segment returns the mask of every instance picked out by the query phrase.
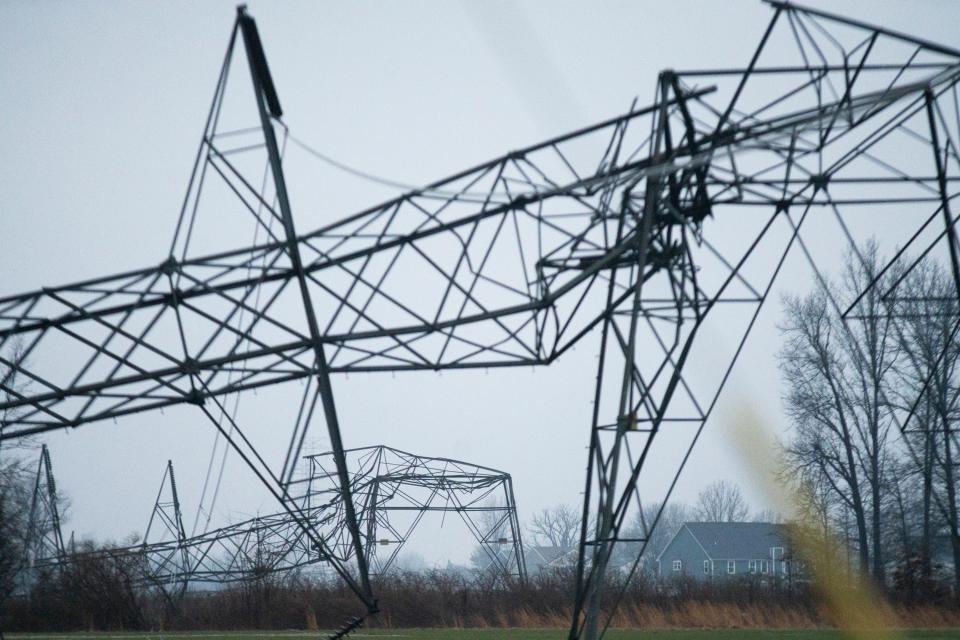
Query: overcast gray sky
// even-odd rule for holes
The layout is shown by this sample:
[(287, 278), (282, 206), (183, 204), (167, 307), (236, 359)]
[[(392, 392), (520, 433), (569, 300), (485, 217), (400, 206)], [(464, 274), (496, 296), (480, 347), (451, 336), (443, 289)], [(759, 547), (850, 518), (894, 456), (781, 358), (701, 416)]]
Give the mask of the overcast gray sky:
[[(658, 70), (746, 65), (772, 13), (767, 5), (745, 0), (736, 2), (560, 2), (248, 3), (258, 24), (288, 123), (297, 136), (345, 163), (406, 183), (422, 184), (521, 146), (619, 114), (637, 97), (649, 103)], [(0, 195), (0, 295), (158, 263), (167, 251), (234, 16), (232, 2), (6, 2), (0, 4)], [(383, 443), (418, 453), (459, 458), (512, 472), (522, 521), (535, 510), (560, 502), (579, 503), (582, 487), (597, 341), (594, 337), (550, 369), (337, 378), (334, 383), (347, 447)], [(190, 412), (171, 410), (49, 435), (58, 482), (74, 503), (67, 528), (81, 535), (115, 539), (143, 529), (167, 458), (175, 460), (182, 500), (190, 515), (197, 502), (214, 432)], [(776, 365), (778, 307), (768, 307), (733, 376), (728, 393), (677, 488), (677, 499), (691, 500), (702, 485), (720, 477), (741, 482), (755, 508), (766, 506), (727, 440), (732, 405), (748, 400), (776, 432), (783, 433)], [(960, 3), (929, 0), (925, 2), (816, 2), (811, 4), (959, 47)], [(308, 230), (394, 195), (393, 191), (317, 165), (315, 183), (323, 204), (295, 210), (299, 230)], [(218, 524), (276, 507), (233, 459), (215, 519)], [(410, 546), (432, 562), (467, 559), (464, 533), (448, 524), (442, 533), (424, 532)], [(797, 266), (780, 290), (804, 290), (810, 278)]]

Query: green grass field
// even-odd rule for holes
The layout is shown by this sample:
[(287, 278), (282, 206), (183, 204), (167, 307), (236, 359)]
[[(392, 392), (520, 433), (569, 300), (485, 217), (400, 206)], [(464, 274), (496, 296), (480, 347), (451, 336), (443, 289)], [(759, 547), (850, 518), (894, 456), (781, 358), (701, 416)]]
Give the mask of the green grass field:
[[(676, 630), (665, 631), (614, 630), (605, 635), (610, 640), (629, 640), (650, 638), (656, 640), (842, 640), (850, 636), (841, 631), (827, 630), (766, 631), (762, 630)], [(187, 640), (195, 638), (206, 640), (237, 640), (325, 638), (326, 634), (305, 632), (279, 632), (272, 632), (119, 633), (26, 634), (6, 634), (6, 640)], [(457, 640), (562, 640), (566, 638), (565, 630), (552, 629), (395, 629), (391, 630), (362, 630), (351, 634), (350, 638), (404, 638), (412, 640), (438, 640), (450, 638)], [(949, 639), (960, 638), (960, 629), (946, 630), (908, 630), (897, 632), (896, 638), (903, 640)]]

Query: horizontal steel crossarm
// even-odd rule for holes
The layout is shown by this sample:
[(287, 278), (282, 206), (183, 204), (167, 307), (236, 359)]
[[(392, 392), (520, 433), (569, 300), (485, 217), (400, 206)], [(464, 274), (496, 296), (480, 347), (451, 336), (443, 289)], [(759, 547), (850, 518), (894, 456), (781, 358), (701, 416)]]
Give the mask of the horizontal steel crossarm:
[(764, 0), (767, 4), (779, 9), (815, 16), (870, 32), (883, 35), (891, 38), (912, 44), (920, 48), (946, 55), (960, 57), (960, 50), (955, 49), (941, 44), (897, 31), (867, 23), (836, 14), (812, 8), (787, 0)]
[[(307, 354), (313, 344), (302, 329), (285, 323), (270, 310), (255, 309), (246, 302), (247, 293), (270, 282), (283, 287), (296, 273), (278, 258), (284, 246), (274, 243), (177, 263), (170, 261), (156, 267), (68, 286), (0, 299), (0, 348), (14, 338), (25, 341), (27, 359), (14, 363), (0, 354), (0, 364), (29, 381), (30, 389), (22, 394), (1, 383), (8, 396), (0, 411), (17, 413), (0, 437), (4, 439), (182, 403), (201, 403), (208, 394), (218, 395), (306, 377), (316, 368)], [(540, 328), (561, 297), (588, 286), (629, 252), (632, 241), (630, 237), (617, 246), (592, 245), (600, 256), (580, 271), (561, 270), (541, 275), (541, 283), (518, 303), (458, 312), (405, 324), (390, 318), (378, 323), (355, 304), (351, 310), (375, 327), (339, 332), (329, 325), (321, 340), (348, 355), (331, 358), (330, 372), (379, 371), (510, 366), (548, 363), (594, 326), (607, 310), (572, 311), (588, 317), (568, 335), (555, 334), (553, 343), (543, 343)], [(610, 188), (661, 172), (673, 172), (697, 162), (709, 162), (708, 152), (695, 153), (697, 148), (735, 147), (744, 141), (773, 140), (829, 118), (842, 109), (846, 114), (856, 105), (874, 115), (880, 107), (927, 90), (930, 86), (957, 81), (958, 68), (953, 66), (924, 81), (891, 91), (870, 94), (758, 124), (743, 125), (707, 136), (686, 147), (635, 162), (599, 168), (595, 175), (558, 187), (539, 190), (449, 221), (428, 215), (429, 224), (394, 237), (381, 233), (374, 243), (348, 250), (340, 233), (425, 196), (426, 191), (415, 192), (299, 238), (303, 253), (315, 257), (303, 269), (316, 285), (318, 272), (326, 269), (343, 270), (357, 281), (364, 278), (349, 267), (378, 253), (415, 246), (419, 241), (441, 233), (454, 233), (453, 242), (462, 242), (459, 231), (498, 216), (529, 215), (528, 207), (557, 197), (579, 202), (602, 188)], [(127, 331), (125, 319), (154, 308), (154, 320), (165, 310), (183, 306), (203, 315), (202, 301), (209, 296), (250, 312), (255, 322), (278, 329), (292, 339), (257, 342), (256, 332), (247, 332), (248, 339), (226, 353), (202, 353), (190, 362), (177, 358), (178, 344), (152, 343), (148, 332)], [(114, 371), (105, 379), (80, 382), (84, 369), (68, 382), (52, 381), (29, 365), (33, 348), (48, 335), (65, 336), (94, 351), (89, 362), (98, 357), (114, 363)], [(417, 355), (418, 341), (437, 334), (473, 349), (464, 356)], [(453, 335), (458, 328), (489, 321), (504, 329), (493, 342), (481, 342)], [(77, 323), (89, 323), (133, 345), (123, 352), (85, 336)], [(587, 241), (586, 234), (608, 221), (603, 214), (556, 249), (564, 252)], [(557, 143), (553, 140), (481, 166), (482, 173)], [(188, 283), (182, 288), (161, 290), (156, 285), (175, 273)], [(168, 365), (140, 365), (133, 352), (139, 349)], [(252, 264), (267, 255), (276, 258), (258, 273), (246, 275)], [(647, 112), (642, 110), (583, 131), (589, 133)], [(511, 317), (529, 317), (519, 329), (507, 329), (502, 320)], [(398, 342), (398, 346), (373, 348), (364, 344), (384, 337)], [(237, 331), (224, 321), (207, 342), (209, 346), (217, 336)], [(201, 391), (188, 384), (191, 374), (206, 377)], [(519, 333), (532, 324), (539, 328), (535, 340)], [(471, 172), (466, 172), (436, 185), (442, 186)], [(557, 318), (565, 330), (571, 318)], [(322, 241), (333, 244), (324, 250), (315, 246)], [(564, 141), (587, 133), (579, 132), (558, 140)], [(49, 305), (67, 311), (50, 314)], [(223, 374), (229, 371), (241, 373), (232, 379)]]
[[(217, 282), (211, 279), (193, 278), (194, 285), (174, 292), (164, 291), (147, 292), (134, 303), (117, 303), (113, 298), (120, 293), (132, 294), (128, 286), (119, 286), (127, 280), (139, 281), (168, 272), (190, 276), (192, 267), (222, 267), (220, 277), (255, 268), (255, 260), (284, 249), (285, 242), (275, 242), (177, 262), (168, 260), (160, 265), (58, 287), (46, 287), (37, 291), (0, 298), (0, 345), (12, 336), (140, 309), (172, 304), (173, 299), (183, 302), (192, 298), (291, 279), (294, 275), (294, 269), (274, 267), (260, 276)], [(366, 257), (373, 253), (523, 208), (528, 205), (555, 197), (568, 196), (576, 190), (608, 186), (610, 180), (634, 181), (650, 173), (676, 171), (678, 158), (690, 157), (690, 148), (680, 148), (670, 155), (640, 160), (615, 167), (574, 183), (519, 196), (510, 202), (411, 233), (399, 236), (348, 253), (320, 257), (304, 268), (308, 274)], [(394, 208), (471, 173), (482, 172), (555, 143), (648, 113), (649, 108), (511, 154), (364, 211), (300, 237), (301, 244), (321, 238), (336, 238), (340, 227)], [(696, 144), (713, 143), (717, 147), (736, 144), (747, 139), (760, 141), (773, 135), (778, 137), (806, 126), (814, 127), (840, 109), (848, 110), (848, 106), (838, 103), (817, 109), (784, 116), (773, 121), (728, 128), (717, 134), (703, 137)], [(955, 65), (927, 80), (914, 83), (891, 92), (880, 92), (857, 98), (857, 103), (876, 109), (878, 98), (889, 104), (907, 95), (921, 94), (930, 87), (954, 81), (960, 73), (960, 67)], [(99, 303), (109, 300), (112, 304), (92, 308), (88, 306), (53, 317), (31, 315), (32, 310), (47, 298), (71, 294), (100, 293)], [(414, 332), (425, 329), (441, 329), (451, 325), (447, 323), (391, 328), (392, 332)], [(326, 336), (329, 341), (376, 336), (379, 332), (358, 332), (354, 334)], [(531, 308), (527, 306), (514, 306), (500, 312), (506, 315)], [(490, 313), (456, 320), (471, 322), (490, 318)], [(688, 99), (707, 94), (710, 89), (689, 93)], [(246, 260), (235, 265), (222, 262), (245, 256)]]

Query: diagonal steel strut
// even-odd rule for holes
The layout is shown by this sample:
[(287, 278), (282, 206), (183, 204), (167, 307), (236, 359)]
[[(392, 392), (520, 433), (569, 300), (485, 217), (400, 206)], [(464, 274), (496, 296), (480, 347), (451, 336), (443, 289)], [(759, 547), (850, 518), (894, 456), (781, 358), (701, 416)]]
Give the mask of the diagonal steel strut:
[(282, 114), (253, 18), (246, 14), (244, 5), (238, 8), (238, 20), (241, 28), (259, 114), (286, 239), (287, 249), (298, 282), (315, 357), (316, 375), (345, 511), (346, 524), (353, 541), (359, 577), (363, 591), (361, 595), (370, 613), (377, 612), (377, 606), (370, 583), (360, 530), (353, 501), (349, 476), (323, 343), (307, 282), (295, 229), (279, 151), (271, 118)]

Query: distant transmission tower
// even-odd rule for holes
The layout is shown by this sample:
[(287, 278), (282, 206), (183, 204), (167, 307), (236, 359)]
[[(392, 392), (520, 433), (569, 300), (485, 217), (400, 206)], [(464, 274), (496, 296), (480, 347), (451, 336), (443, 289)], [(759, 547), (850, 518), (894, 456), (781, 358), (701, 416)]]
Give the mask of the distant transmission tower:
[[(345, 521), (345, 511), (332, 456), (328, 453), (309, 456), (309, 475), (294, 482), (296, 504), (313, 529), (321, 534), (324, 545), (314, 545), (297, 518), (285, 512), (261, 516), (188, 537), (184, 532), (172, 466), (169, 462), (141, 545), (76, 554), (39, 556), (38, 566), (52, 568), (95, 557), (128, 557), (142, 560), (140, 584), (160, 588), (171, 601), (182, 596), (190, 583), (236, 583), (333, 562), (346, 563), (352, 559), (353, 545)], [(383, 446), (346, 450), (351, 490), (357, 501), (364, 553), (373, 576), (390, 574), (401, 551), (427, 514), (435, 513), (461, 520), (486, 559), (485, 573), (496, 580), (525, 580), (526, 570), (521, 535), (510, 474), (452, 459), (421, 456)]]
[[(143, 536), (141, 552), (147, 561), (147, 575), (152, 583), (162, 587), (166, 595), (171, 598), (180, 598), (188, 587), (190, 568), (190, 560), (187, 544), (187, 536), (183, 522), (180, 503), (172, 461), (168, 460), (157, 496)], [(173, 574), (176, 578), (171, 585), (160, 577)], [(151, 552), (145, 553), (149, 547)]]
[(22, 592), (28, 593), (33, 582), (41, 560), (53, 558), (59, 563), (67, 556), (61, 529), (59, 502), (49, 450), (46, 445), (42, 445), (30, 505), (25, 538), (25, 549), (24, 568), (20, 573), (20, 588)]

